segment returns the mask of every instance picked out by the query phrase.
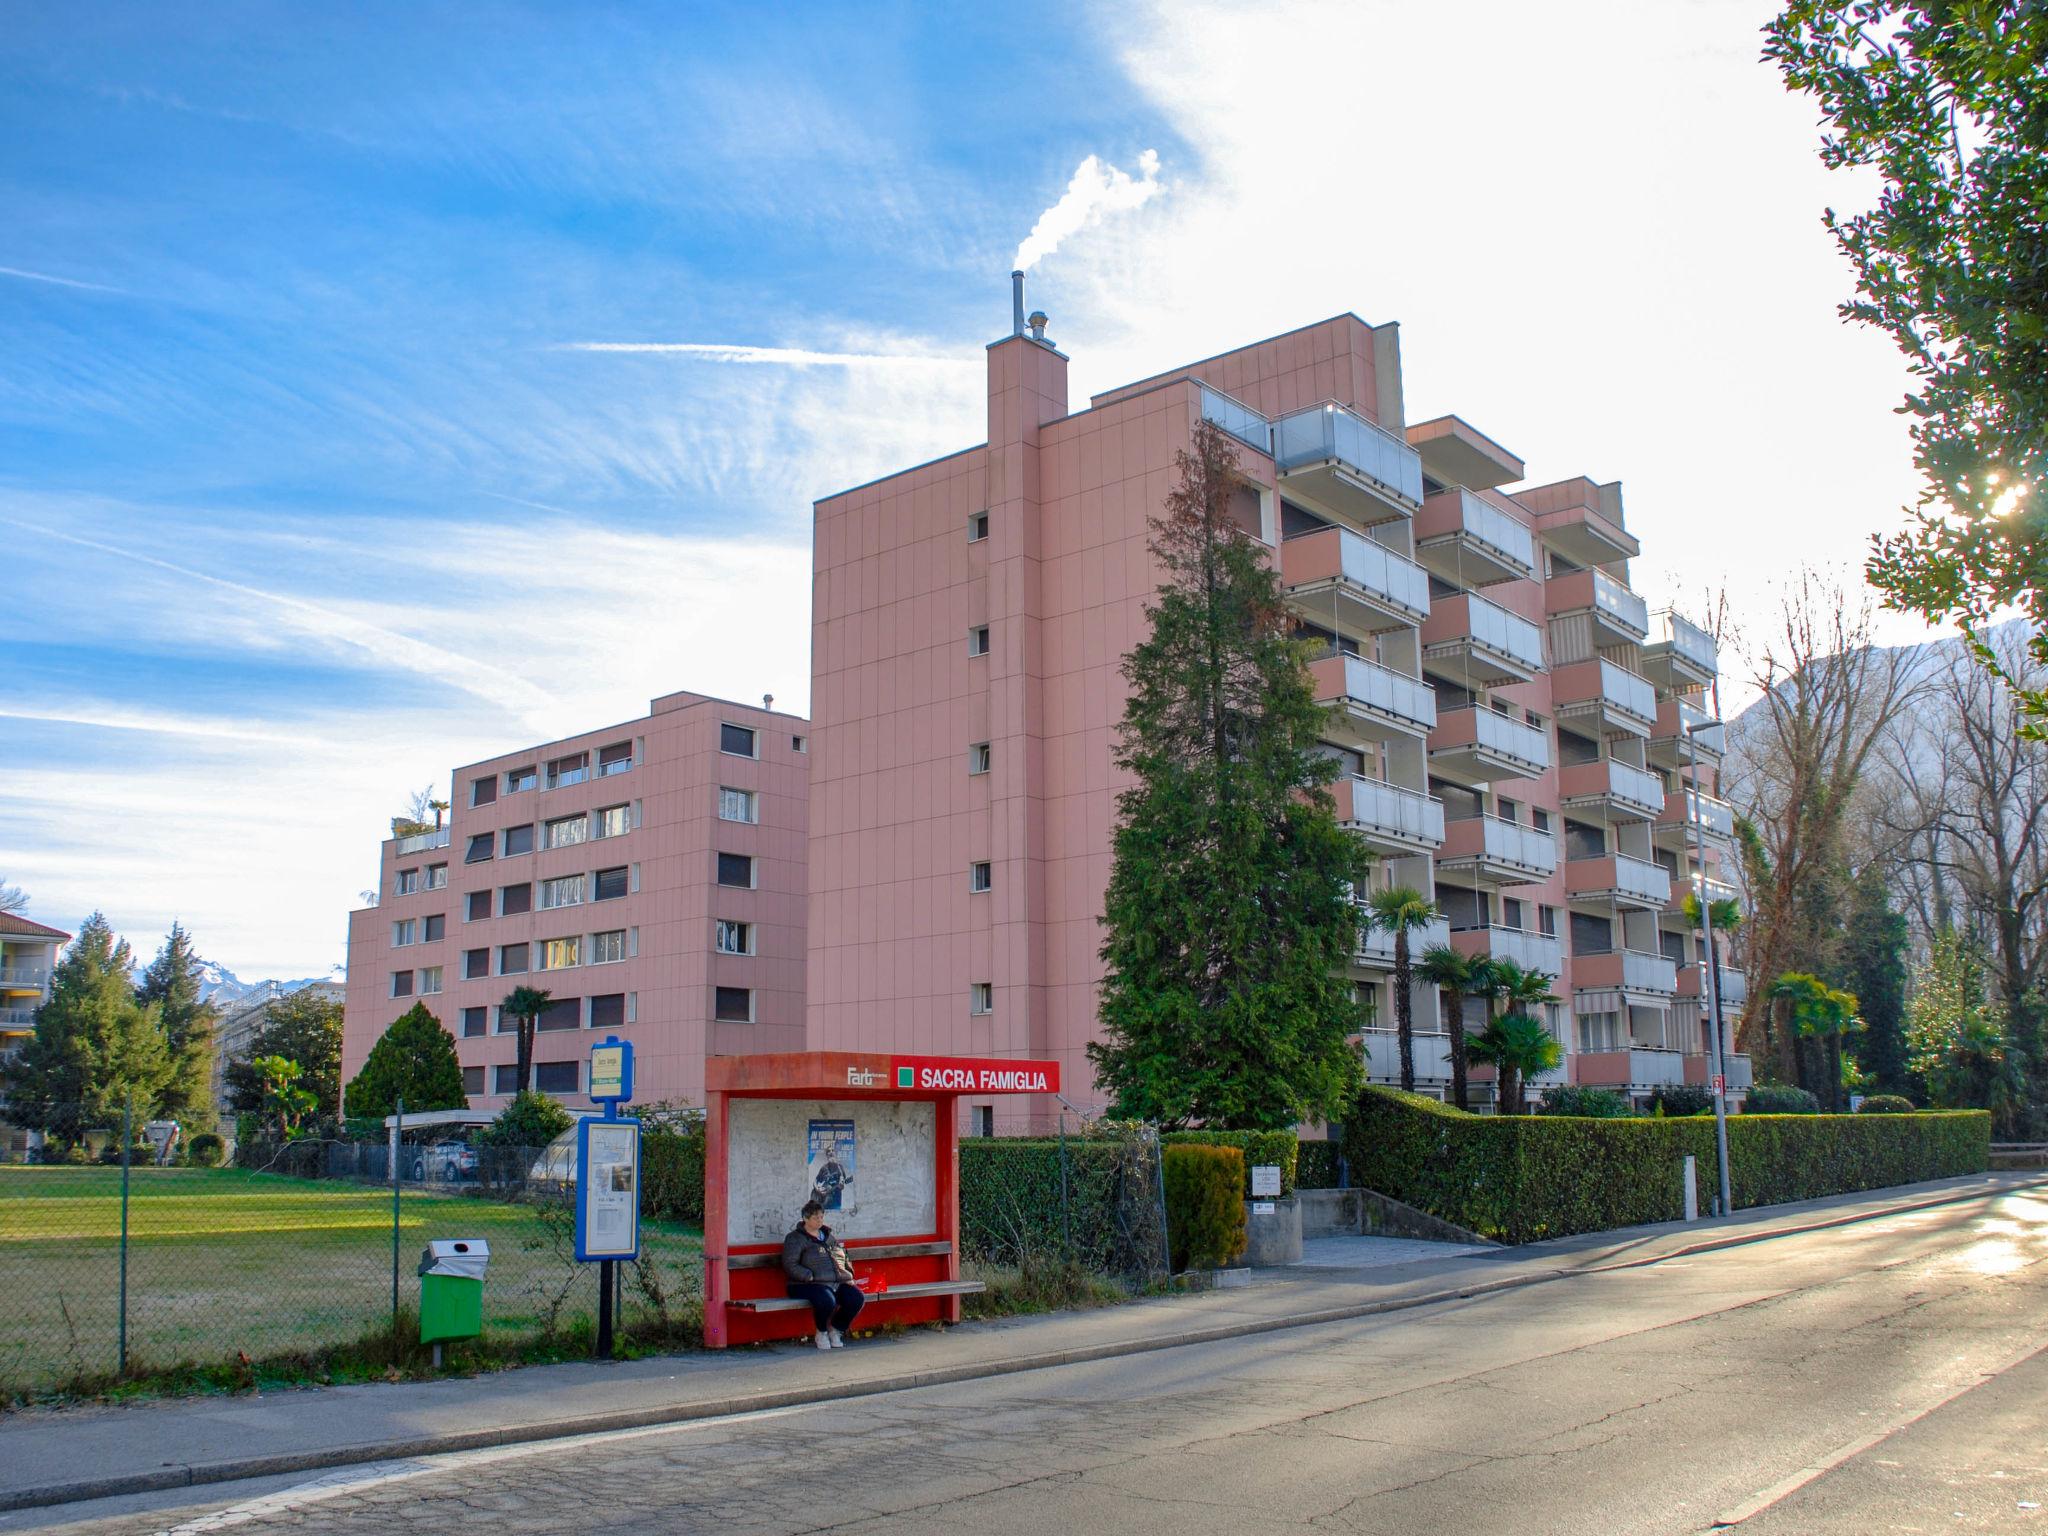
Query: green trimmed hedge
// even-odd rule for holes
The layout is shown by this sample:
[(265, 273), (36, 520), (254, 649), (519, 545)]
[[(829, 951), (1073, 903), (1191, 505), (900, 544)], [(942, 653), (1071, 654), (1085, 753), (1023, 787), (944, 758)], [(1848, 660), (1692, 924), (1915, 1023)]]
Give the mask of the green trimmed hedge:
[(1165, 1133), (1160, 1139), (1164, 1145), (1201, 1145), (1234, 1147), (1242, 1153), (1246, 1167), (1243, 1199), (1250, 1199), (1250, 1168), (1254, 1165), (1278, 1165), (1281, 1170), (1281, 1197), (1293, 1196), (1296, 1187), (1299, 1141), (1295, 1131), (1220, 1131), (1196, 1130)]
[(1339, 1162), (1343, 1143), (1339, 1140), (1310, 1140), (1299, 1143), (1296, 1170), (1296, 1186), (1300, 1189), (1333, 1189), (1339, 1187)]
[(1183, 1142), (1164, 1146), (1163, 1171), (1172, 1266), (1175, 1272), (1226, 1267), (1243, 1255), (1248, 1243), (1248, 1220), (1243, 1192), (1249, 1175), (1243, 1151), (1236, 1146)]
[[(1682, 1158), (1695, 1155), (1703, 1189), (1711, 1186), (1714, 1162), (1714, 1123), (1703, 1118), (1600, 1120), (1555, 1116), (1503, 1117), (1469, 1115), (1431, 1099), (1370, 1086), (1347, 1125), (1345, 1145), (1353, 1182), (1496, 1240), (1515, 1243), (1683, 1218)], [(1744, 1208), (1981, 1172), (1989, 1167), (1990, 1116), (1979, 1110), (1894, 1116), (1741, 1115), (1728, 1120), (1733, 1204)]]
[[(1064, 1144), (1066, 1167), (1062, 1177), (1062, 1142), (1057, 1138), (963, 1138), (959, 1144), (959, 1246), (962, 1259), (1005, 1268), (1026, 1268), (1048, 1260), (1069, 1260), (1094, 1273), (1122, 1275), (1157, 1263), (1157, 1218), (1143, 1224), (1121, 1210), (1125, 1200), (1156, 1202), (1156, 1190), (1129, 1165), (1130, 1147), (1119, 1140), (1069, 1137)], [(1150, 1231), (1151, 1251), (1143, 1252), (1141, 1225)]]
[(653, 1104), (641, 1110), (642, 1130), (642, 1214), (701, 1226), (704, 1219), (706, 1135), (702, 1111), (677, 1104)]

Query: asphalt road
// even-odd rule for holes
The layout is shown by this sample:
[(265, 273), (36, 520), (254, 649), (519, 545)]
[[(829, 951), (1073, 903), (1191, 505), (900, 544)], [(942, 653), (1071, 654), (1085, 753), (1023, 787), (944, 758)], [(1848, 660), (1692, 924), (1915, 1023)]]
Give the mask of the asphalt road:
[(7, 1517), (0, 1529), (77, 1533), (462, 1532), (973, 1533), (1238, 1533), (1296, 1526), (1433, 1536), (1454, 1532), (1697, 1532), (1730, 1518), (1758, 1534), (2048, 1530), (2048, 1198), (2014, 1193), (1990, 1206), (1947, 1207), (1344, 1324), (759, 1415), (485, 1451)]

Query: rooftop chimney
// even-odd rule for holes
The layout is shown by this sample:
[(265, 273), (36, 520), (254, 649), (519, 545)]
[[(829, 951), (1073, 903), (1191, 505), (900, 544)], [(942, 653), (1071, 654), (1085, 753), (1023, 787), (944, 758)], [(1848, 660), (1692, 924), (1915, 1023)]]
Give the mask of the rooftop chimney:
[(1013, 290), (1013, 335), (1023, 335), (1025, 331), (1024, 284), (1024, 273), (1022, 269), (1014, 269), (1011, 274)]
[(763, 694), (763, 708), (767, 710), (772, 710), (775, 697), (771, 694)]

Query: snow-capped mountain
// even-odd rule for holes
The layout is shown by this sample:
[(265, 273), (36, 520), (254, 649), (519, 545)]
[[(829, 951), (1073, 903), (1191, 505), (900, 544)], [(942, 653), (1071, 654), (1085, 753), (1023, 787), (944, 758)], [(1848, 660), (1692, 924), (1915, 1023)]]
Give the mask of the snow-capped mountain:
[(264, 990), (287, 993), (314, 982), (341, 982), (346, 978), (339, 969), (327, 975), (281, 980), (265, 979), (245, 982), (232, 971), (216, 962), (202, 961), (199, 968), (202, 1000), (225, 1006)]

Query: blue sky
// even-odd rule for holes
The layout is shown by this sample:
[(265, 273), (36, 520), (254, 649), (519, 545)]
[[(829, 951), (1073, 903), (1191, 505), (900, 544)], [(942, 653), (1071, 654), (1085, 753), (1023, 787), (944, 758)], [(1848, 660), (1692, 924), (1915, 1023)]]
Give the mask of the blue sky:
[[(1833, 316), (1848, 281), (1817, 223), (1821, 206), (1856, 190), (1814, 164), (1812, 114), (1754, 60), (1764, 5), (1427, 8), (1304, 4), (991, 7), (74, 5), (0, 10), (0, 542), (12, 601), (0, 606), (0, 873), (63, 927), (99, 906), (147, 952), (174, 916), (244, 976), (316, 974), (336, 962), (385, 817), (456, 763), (630, 715), (674, 687), (807, 703), (809, 502), (837, 487), (979, 440), (981, 344), (1007, 325), (1006, 273), (1018, 244), (1075, 179), (1129, 182), (1032, 272), (1083, 393), (1342, 310), (1402, 322), (1411, 417), (1455, 409), (1529, 458), (1533, 475), (1623, 477), (1646, 550), (1637, 585), (1666, 598), (1727, 582), (1740, 610), (1765, 623), (1774, 579), (1798, 559), (1843, 561), (1911, 495), (1893, 359)], [(610, 343), (758, 350), (593, 351)]]

